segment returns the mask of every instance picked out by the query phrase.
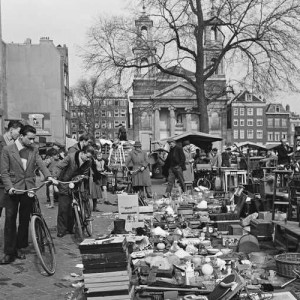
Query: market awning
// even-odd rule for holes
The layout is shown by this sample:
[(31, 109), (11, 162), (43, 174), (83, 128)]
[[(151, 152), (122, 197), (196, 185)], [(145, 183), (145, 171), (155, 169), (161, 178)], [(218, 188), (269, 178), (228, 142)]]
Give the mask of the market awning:
[(218, 141), (222, 141), (222, 138), (218, 136), (211, 135), (206, 133), (193, 131), (188, 131), (181, 134), (175, 135), (171, 137), (167, 138), (161, 140), (161, 142), (166, 142), (168, 139), (173, 138), (175, 141), (182, 142), (186, 140), (189, 140), (191, 144), (193, 144), (198, 147), (203, 148), (203, 145), (209, 143), (215, 142)]
[(246, 142), (237, 143), (233, 144), (239, 148), (246, 148), (258, 150), (267, 150), (267, 148), (265, 146), (254, 143), (249, 141), (244, 141)]
[(270, 150), (275, 149), (279, 146), (280, 146), (281, 143), (277, 143), (275, 144), (267, 144), (266, 146), (267, 150)]

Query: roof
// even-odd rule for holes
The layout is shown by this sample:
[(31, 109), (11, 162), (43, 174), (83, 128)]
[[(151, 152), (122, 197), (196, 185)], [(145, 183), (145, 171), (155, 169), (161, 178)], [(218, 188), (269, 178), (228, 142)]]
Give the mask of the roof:
[(267, 150), (265, 149), (268, 149), (264, 146), (256, 144), (258, 143), (249, 142), (251, 141), (246, 141), (244, 142), (233, 144), (239, 148), (242, 147), (253, 149)]

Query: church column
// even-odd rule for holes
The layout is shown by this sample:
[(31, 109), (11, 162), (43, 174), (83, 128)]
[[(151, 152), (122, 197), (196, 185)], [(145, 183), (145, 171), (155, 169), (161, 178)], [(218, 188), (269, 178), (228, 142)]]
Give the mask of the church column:
[(191, 121), (192, 121), (191, 117), (191, 113), (192, 109), (190, 108), (185, 108), (186, 113), (187, 111), (186, 116), (186, 131), (190, 131), (192, 130)]
[(160, 108), (158, 107), (154, 107), (153, 112), (154, 110), (153, 116), (154, 114), (153, 131), (153, 136), (154, 134), (153, 138), (155, 141), (160, 140), (160, 112), (159, 114)]
[(175, 109), (174, 107), (170, 107), (168, 108), (170, 112), (170, 136), (174, 136), (175, 134), (175, 126), (176, 122), (175, 115)]

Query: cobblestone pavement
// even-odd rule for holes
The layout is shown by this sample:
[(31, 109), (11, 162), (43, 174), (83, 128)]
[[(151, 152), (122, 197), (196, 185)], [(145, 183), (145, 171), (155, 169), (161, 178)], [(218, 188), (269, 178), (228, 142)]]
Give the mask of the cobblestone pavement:
[[(81, 275), (81, 268), (76, 266), (82, 263), (78, 245), (74, 239), (74, 235), (67, 235), (62, 238), (56, 238), (56, 228), (57, 202), (54, 209), (50, 209), (46, 208), (46, 203), (45, 190), (41, 189), (38, 193), (43, 214), (50, 229), (54, 240), (56, 250), (57, 266), (56, 273), (52, 276), (46, 276), (41, 273), (43, 271), (36, 256), (32, 243), (29, 245), (25, 260), (17, 260), (11, 264), (7, 265), (0, 265), (0, 300), (48, 300), (82, 299), (82, 289), (74, 287), (71, 285), (80, 283)], [(93, 213), (93, 232), (94, 236), (106, 233), (112, 231), (114, 216), (113, 212), (117, 212), (117, 205), (110, 205), (100, 204), (98, 207), (100, 212)], [(162, 180), (153, 180), (153, 191), (160, 195), (164, 192), (165, 186), (161, 185)], [(3, 254), (3, 237), (4, 217), (0, 217), (0, 258)], [(116, 204), (117, 200), (117, 195), (113, 195), (109, 193), (109, 201)], [(72, 277), (77, 274), (80, 277)]]

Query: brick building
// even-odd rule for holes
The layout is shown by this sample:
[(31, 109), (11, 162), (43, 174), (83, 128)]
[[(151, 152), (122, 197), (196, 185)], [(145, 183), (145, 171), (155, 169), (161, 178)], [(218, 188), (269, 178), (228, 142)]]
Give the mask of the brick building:
[(238, 95), (228, 102), (228, 129), (231, 131), (230, 138), (227, 142), (232, 144), (246, 141), (250, 141), (261, 145), (266, 143), (267, 135), (265, 128), (266, 122), (266, 101), (260, 97), (257, 97), (246, 91), (242, 91)]

